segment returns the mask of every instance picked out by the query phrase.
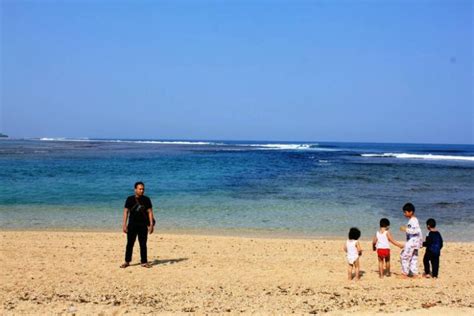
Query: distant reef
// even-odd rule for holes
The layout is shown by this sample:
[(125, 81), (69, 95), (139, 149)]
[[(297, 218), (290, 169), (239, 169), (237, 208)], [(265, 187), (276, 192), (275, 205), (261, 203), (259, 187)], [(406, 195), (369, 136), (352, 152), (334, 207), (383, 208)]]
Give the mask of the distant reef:
[(8, 135), (1, 133), (0, 134), (0, 138), (7, 138), (8, 136)]

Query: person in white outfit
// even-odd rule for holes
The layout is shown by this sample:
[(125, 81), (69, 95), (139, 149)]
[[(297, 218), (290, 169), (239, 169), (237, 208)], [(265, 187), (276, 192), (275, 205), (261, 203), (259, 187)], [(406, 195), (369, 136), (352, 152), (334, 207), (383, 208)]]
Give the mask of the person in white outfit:
[(355, 279), (358, 280), (360, 279), (360, 267), (359, 258), (362, 254), (362, 249), (358, 240), (361, 235), (360, 229), (354, 227), (350, 229), (346, 243), (344, 246), (344, 250), (347, 254), (348, 268), (348, 279), (351, 280), (353, 279), (353, 272), (355, 272)]
[(418, 250), (422, 247), (423, 239), (422, 232), (418, 220), (415, 216), (415, 206), (411, 203), (406, 203), (403, 207), (403, 212), (405, 217), (409, 219), (407, 226), (402, 226), (399, 230), (406, 232), (406, 242), (402, 252), (400, 256), (401, 261), (402, 273), (401, 278), (408, 278), (410, 275), (415, 278), (419, 277), (418, 272)]
[(385, 266), (385, 271), (387, 276), (391, 276), (390, 269), (390, 242), (398, 247), (403, 248), (403, 245), (395, 240), (389, 230), (390, 226), (390, 221), (386, 218), (382, 218), (380, 221), (380, 229), (376, 233), (373, 239), (373, 250), (377, 251), (379, 271), (379, 277), (383, 279), (384, 273), (384, 264)]

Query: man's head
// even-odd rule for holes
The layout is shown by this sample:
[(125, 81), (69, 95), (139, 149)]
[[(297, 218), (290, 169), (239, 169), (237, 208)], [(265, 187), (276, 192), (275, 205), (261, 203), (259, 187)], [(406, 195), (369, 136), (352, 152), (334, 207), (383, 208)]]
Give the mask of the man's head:
[(135, 195), (138, 196), (143, 196), (145, 189), (144, 183), (140, 181), (138, 182), (136, 182), (134, 186)]
[(413, 216), (415, 212), (415, 206), (411, 203), (406, 203), (403, 207), (403, 212), (405, 217), (409, 218), (413, 217)]

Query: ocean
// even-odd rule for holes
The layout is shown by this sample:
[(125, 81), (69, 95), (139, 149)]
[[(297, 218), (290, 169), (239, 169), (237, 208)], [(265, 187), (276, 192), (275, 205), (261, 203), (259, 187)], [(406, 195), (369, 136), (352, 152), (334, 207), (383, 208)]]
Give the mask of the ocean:
[(299, 236), (305, 238), (335, 237), (346, 238), (349, 227), (356, 226), (362, 230), (362, 238), (371, 238), (377, 229), (380, 218), (388, 217), (395, 237), (404, 238), (398, 227), (406, 223), (401, 210), (404, 203), (411, 202), (416, 206), (416, 214), (424, 230), (427, 218), (434, 217), (445, 240), (474, 241), (474, 145), (391, 144), (316, 142), (203, 141), (44, 138), (40, 139), (0, 139), (0, 229), (107, 230), (120, 231), (124, 202), (127, 196), (133, 194), (133, 184), (137, 181), (145, 181), (147, 195), (152, 199), (158, 231), (187, 231), (238, 234), (259, 234), (281, 236)]

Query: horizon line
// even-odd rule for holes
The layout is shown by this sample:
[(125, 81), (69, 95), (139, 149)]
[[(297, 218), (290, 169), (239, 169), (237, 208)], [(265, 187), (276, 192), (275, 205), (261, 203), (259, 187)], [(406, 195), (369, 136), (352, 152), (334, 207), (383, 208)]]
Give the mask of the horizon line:
[(29, 137), (13, 137), (9, 136), (2, 140), (40, 140), (43, 138), (48, 138), (60, 140), (64, 138), (64, 141), (73, 140), (127, 140), (159, 141), (176, 141), (203, 142), (201, 141), (210, 142), (260, 142), (275, 143), (279, 142), (288, 143), (344, 143), (367, 144), (377, 144), (420, 145), (451, 145), (474, 146), (474, 143), (444, 143), (428, 142), (424, 143), (420, 142), (391, 142), (369, 141), (338, 141), (318, 140), (320, 141), (312, 140), (272, 140), (256, 139), (252, 140), (248, 139), (215, 139), (181, 138), (142, 138), (120, 137), (88, 137), (84, 136), (80, 137), (67, 137), (47, 136), (35, 137), (37, 136)]

